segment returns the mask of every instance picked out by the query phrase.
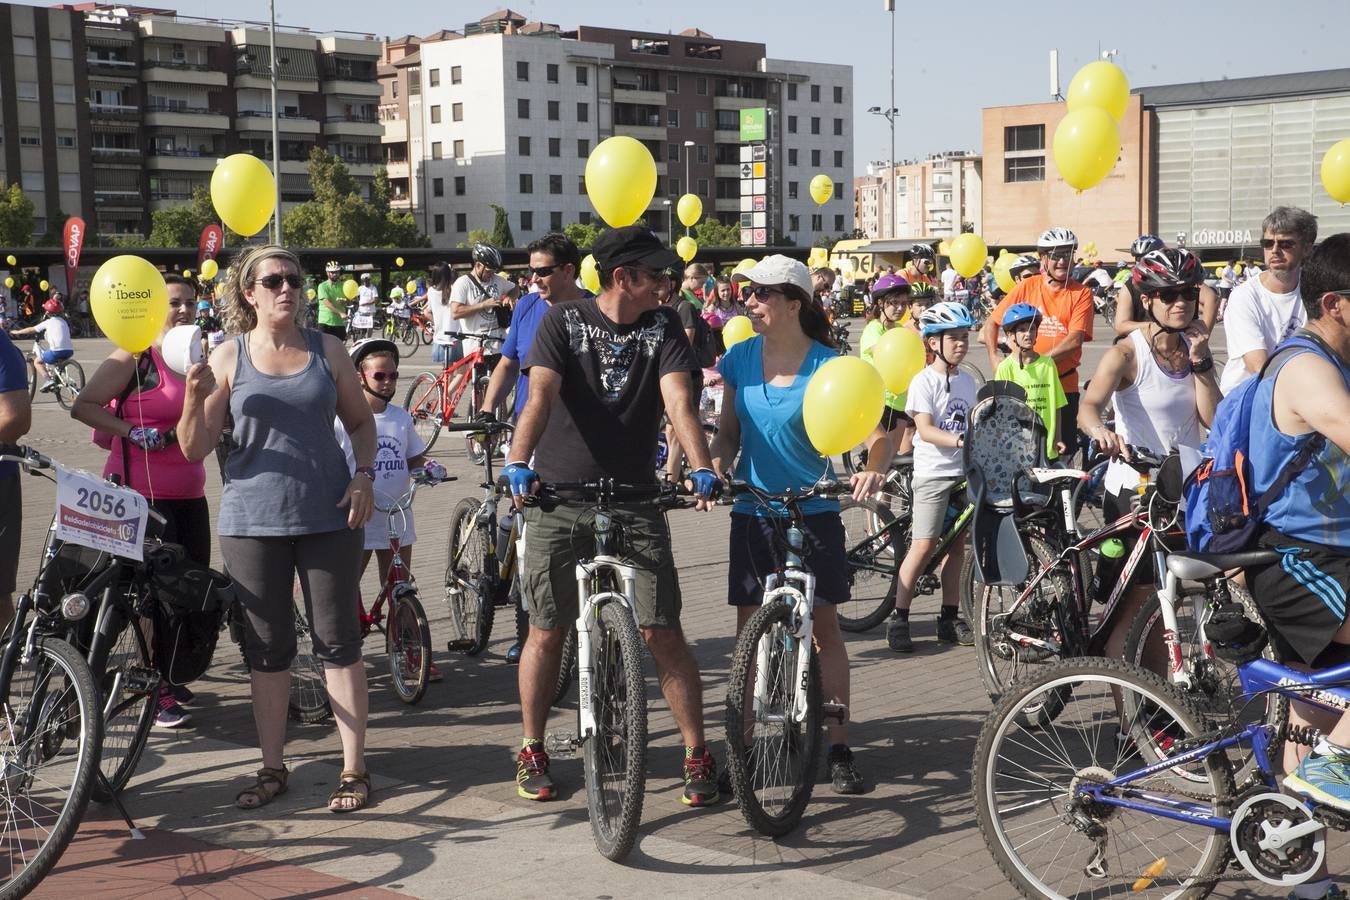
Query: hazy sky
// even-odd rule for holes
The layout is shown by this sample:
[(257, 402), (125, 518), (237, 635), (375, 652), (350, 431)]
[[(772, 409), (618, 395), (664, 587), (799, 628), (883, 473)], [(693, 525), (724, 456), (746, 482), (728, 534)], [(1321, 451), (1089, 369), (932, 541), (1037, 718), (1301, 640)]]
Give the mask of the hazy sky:
[[(1048, 50), (1060, 50), (1061, 87), (1066, 90), (1075, 69), (1113, 48), (1133, 87), (1333, 68), (1350, 65), (1344, 40), (1345, 0), (1194, 0), (1008, 4), (989, 0), (940, 3), (897, 0), (895, 81), (897, 157), (902, 159), (950, 149), (979, 149), (982, 107), (1044, 101), (1049, 97)], [(835, 0), (826, 4), (789, 0), (729, 3), (724, 0), (681, 0), (675, 2), (580, 0), (518, 0), (509, 6), (522, 15), (572, 29), (580, 23), (670, 33), (696, 26), (719, 38), (763, 41), (772, 57), (852, 64), (854, 71), (854, 160), (860, 173), (869, 160), (885, 160), (889, 153), (889, 127), (883, 118), (865, 113), (867, 106), (889, 107), (890, 14), (883, 11), (883, 0)], [(444, 27), (458, 29), (501, 7), (496, 0), (433, 2), (406, 0), (373, 4), (366, 0), (276, 0), (278, 23), (312, 28), (373, 32), (378, 35), (425, 34)], [(177, 9), (182, 15), (207, 16), (226, 9), (231, 17), (267, 19), (267, 0), (161, 0), (158, 5)]]

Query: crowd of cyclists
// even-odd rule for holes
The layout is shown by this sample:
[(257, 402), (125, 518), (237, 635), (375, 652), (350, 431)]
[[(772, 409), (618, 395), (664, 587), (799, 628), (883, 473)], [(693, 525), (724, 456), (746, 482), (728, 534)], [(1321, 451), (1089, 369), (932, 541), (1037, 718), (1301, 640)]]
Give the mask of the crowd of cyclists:
[[(802, 414), (807, 383), (840, 350), (832, 324), (838, 273), (774, 254), (725, 274), (682, 260), (647, 228), (632, 226), (604, 231), (591, 248), (600, 280), (597, 295), (580, 286), (581, 251), (561, 233), (531, 243), (524, 282), (502, 276), (500, 252), (477, 243), (469, 271), (434, 264), (418, 290), (389, 297), (392, 315), (415, 306), (429, 316), (434, 363), (448, 367), (478, 349), (492, 361), (478, 421), (512, 420), (515, 432), (502, 447), (504, 484), (522, 522), (518, 639), (507, 655), (517, 668), (522, 731), (514, 775), (518, 796), (540, 802), (559, 797), (543, 737), (570, 623), (577, 618), (577, 507), (533, 502), (547, 484), (659, 485), (657, 447), (667, 446), (664, 479), (682, 483), (705, 515), (733, 479), (776, 495), (842, 476), (856, 501), (877, 495), (897, 457), (910, 468), (910, 526), (886, 637), (891, 651), (913, 652), (910, 605), (966, 474), (965, 439), (979, 388), (963, 364), (976, 328), (994, 379), (1016, 383), (1045, 428), (1045, 457), (1065, 466), (1094, 453), (1108, 457), (1102, 505), (1108, 519), (1129, 510), (1141, 477), (1130, 456), (1201, 447), (1224, 395), (1258, 377), (1251, 455), (1257, 493), (1284, 476), (1287, 487), (1263, 517), (1260, 546), (1280, 551), (1282, 562), (1249, 570), (1244, 578), (1286, 658), (1318, 669), (1350, 660), (1344, 589), (1350, 578), (1350, 497), (1344, 489), (1350, 440), (1350, 234), (1317, 240), (1317, 219), (1303, 210), (1280, 206), (1263, 222), (1263, 265), (1218, 272), (1217, 286), (1194, 253), (1145, 234), (1136, 240), (1111, 323), (1116, 339), (1092, 372), (1080, 371), (1099, 309), (1097, 287), (1074, 278), (1079, 239), (1067, 228), (1051, 227), (1008, 268), (1015, 287), (996, 297), (980, 276), (960, 281), (945, 276), (931, 247), (919, 244), (904, 268), (872, 279), (859, 347), (865, 361), (891, 329), (905, 329), (924, 346), (924, 364), (902, 392), (890, 392), (857, 471), (842, 474), (812, 446)], [(286, 792), (285, 724), (290, 662), (297, 651), (290, 596), (297, 576), (338, 728), (344, 765), (328, 809), (347, 813), (366, 806), (372, 787), (365, 759), (367, 698), (355, 593), (371, 550), (387, 552), (384, 528), (365, 530), (381, 494), (398, 492), (415, 472), (436, 466), (395, 400), (401, 353), (371, 322), (384, 300), (366, 275), (351, 298), (335, 262), (315, 289), (313, 330), (301, 261), (286, 248), (261, 245), (239, 255), (213, 298), (199, 298), (195, 282), (169, 275), (170, 327), (195, 321), (216, 336), (208, 359), (177, 375), (158, 342), (144, 355), (114, 351), (80, 392), (72, 414), (106, 439), (106, 475), (140, 492), (168, 519), (166, 537), (208, 566), (212, 528), (240, 601), (261, 765), (235, 803), (257, 809)], [(649, 504), (617, 502), (636, 546), (636, 621), (685, 746), (682, 800), (689, 807), (715, 804), (731, 791), (706, 738), (700, 670), (680, 625), (683, 602), (666, 516)], [(848, 653), (834, 612), (852, 590), (839, 500), (820, 495), (801, 505), (815, 585), (814, 639), (826, 702), (848, 709)], [(779, 565), (772, 508), (740, 495), (732, 505), (727, 554), (728, 632), (741, 630), (762, 600), (763, 576)], [(1287, 788), (1350, 812), (1350, 716), (1335, 720), (1294, 703), (1294, 719), (1322, 730), (1313, 752), (1287, 758)], [(0, 441), (19, 441), (31, 428), (25, 358), (7, 337), (0, 337)], [(11, 611), (22, 522), (17, 471), (0, 463), (0, 601)], [(937, 640), (967, 646), (975, 639), (957, 604), (965, 547), (958, 543), (942, 562)], [(74, 351), (60, 300), (51, 299), (42, 322), (9, 334), (47, 339), (33, 362), (39, 376)], [(847, 716), (828, 725), (830, 782), (838, 794), (859, 794), (867, 784), (849, 745)], [(1107, 656), (1122, 654), (1125, 627), (1157, 588), (1141, 569), (1105, 646)], [(162, 725), (182, 724), (189, 695), (164, 685), (158, 699)], [(214, 518), (205, 498), (205, 459), (220, 453), (224, 484)], [(1209, 334), (1221, 315), (1227, 331), (1228, 363), (1217, 369)], [(754, 335), (728, 348), (721, 331), (737, 315), (749, 319)], [(719, 382), (721, 405), (705, 430), (703, 382)], [(1329, 878), (1298, 887), (1299, 897), (1337, 896)], [(1306, 443), (1318, 448), (1300, 472), (1284, 472)], [(1280, 348), (1296, 334), (1320, 349)], [(409, 515), (402, 543), (408, 559), (415, 534)], [(1104, 556), (1099, 584), (1114, 581)]]

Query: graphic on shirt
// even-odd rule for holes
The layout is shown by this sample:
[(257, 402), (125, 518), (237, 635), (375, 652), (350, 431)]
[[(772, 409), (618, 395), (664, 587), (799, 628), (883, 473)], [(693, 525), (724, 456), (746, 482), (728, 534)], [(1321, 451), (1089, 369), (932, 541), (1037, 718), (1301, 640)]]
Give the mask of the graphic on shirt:
[(957, 434), (962, 434), (966, 432), (970, 407), (964, 398), (954, 396), (949, 398), (941, 420), (937, 425), (941, 430)]
[(569, 347), (574, 356), (595, 352), (600, 360), (602, 400), (616, 401), (627, 384), (639, 352), (646, 358), (654, 358), (665, 336), (665, 319), (658, 316), (652, 324), (618, 336), (600, 326), (586, 324), (576, 308), (566, 308), (563, 313)]
[(402, 441), (395, 437), (384, 435), (380, 435), (377, 440), (377, 450), (376, 457), (373, 467), (376, 472), (403, 473), (406, 469), (406, 461)]

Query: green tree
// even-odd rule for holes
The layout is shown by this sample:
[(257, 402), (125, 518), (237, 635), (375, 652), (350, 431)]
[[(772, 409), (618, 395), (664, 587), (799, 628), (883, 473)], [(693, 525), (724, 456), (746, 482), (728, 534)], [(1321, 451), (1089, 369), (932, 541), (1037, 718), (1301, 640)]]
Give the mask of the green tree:
[[(123, 246), (137, 246), (171, 248), (197, 246), (201, 233), (208, 225), (219, 222), (206, 185), (199, 185), (194, 188), (188, 204), (162, 208), (151, 212), (151, 232), (141, 243), (123, 244)], [(224, 240), (227, 245), (237, 246), (244, 241), (238, 234), (225, 228)]]
[(695, 240), (700, 248), (727, 247), (735, 247), (740, 246), (739, 229), (738, 225), (724, 225), (712, 218), (706, 218), (691, 228), (691, 235)]
[(502, 206), (491, 204), (495, 216), (490, 243), (499, 248), (507, 248), (515, 246), (508, 215)]
[(34, 214), (34, 204), (27, 198), (19, 184), (15, 183), (6, 187), (0, 186), (0, 246), (17, 247), (31, 246), (33, 242)]
[(308, 167), (314, 200), (298, 205), (284, 216), (283, 229), (287, 244), (300, 247), (398, 247), (429, 246), (427, 239), (419, 232), (411, 215), (394, 211), (389, 207), (390, 193), (386, 172), (382, 167), (377, 169), (370, 201), (360, 197), (359, 185), (341, 159), (316, 146), (311, 152)]
[(48, 223), (46, 232), (36, 240), (36, 246), (43, 247), (60, 247), (63, 241), (63, 234), (65, 223), (68, 217), (64, 212), (58, 209), (54, 215), (48, 217)]
[(580, 248), (589, 248), (603, 231), (602, 227), (593, 223), (572, 223), (564, 226), (563, 233)]

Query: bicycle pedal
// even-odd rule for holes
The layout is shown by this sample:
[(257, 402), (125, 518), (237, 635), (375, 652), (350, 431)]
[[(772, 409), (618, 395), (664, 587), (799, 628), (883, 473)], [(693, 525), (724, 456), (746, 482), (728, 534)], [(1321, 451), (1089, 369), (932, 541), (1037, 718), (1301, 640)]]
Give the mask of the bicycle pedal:
[(160, 673), (153, 668), (136, 666), (128, 666), (122, 670), (123, 680), (123, 689), (130, 693), (147, 695), (157, 690), (160, 680)]
[(826, 721), (833, 720), (840, 724), (847, 724), (849, 712), (847, 706), (839, 703), (827, 703), (822, 703), (822, 719)]
[(1340, 811), (1323, 806), (1318, 806), (1314, 811), (1313, 815), (1314, 819), (1329, 828), (1343, 832), (1350, 831), (1350, 816)]
[(476, 640), (465, 638), (452, 640), (447, 642), (447, 651), (454, 653), (467, 653), (473, 650), (476, 645)]
[(571, 733), (567, 732), (547, 733), (544, 743), (545, 751), (550, 757), (568, 758), (574, 757), (580, 748), (580, 741)]

